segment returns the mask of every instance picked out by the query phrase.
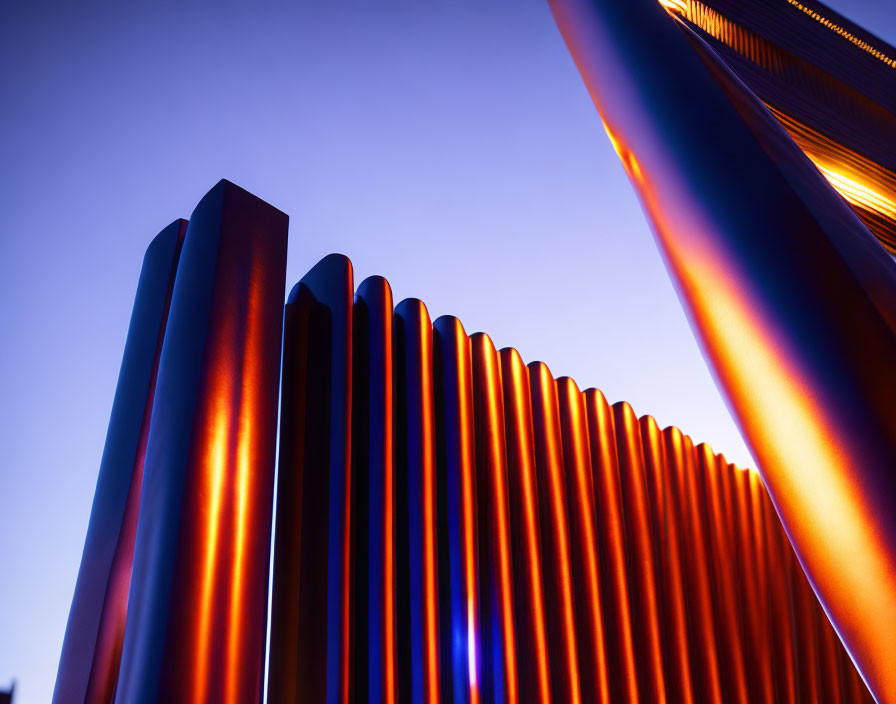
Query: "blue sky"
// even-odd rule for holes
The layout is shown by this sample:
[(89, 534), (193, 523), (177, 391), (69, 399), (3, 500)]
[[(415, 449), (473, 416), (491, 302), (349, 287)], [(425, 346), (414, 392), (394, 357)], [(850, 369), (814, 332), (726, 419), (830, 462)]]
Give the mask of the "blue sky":
[[(714, 386), (666, 275), (641, 210), (543, 0), (466, 1), (447, 3), (226, 3), (219, 7), (180, 4), (59, 6), (38, 2), (0, 10), (0, 330), (0, 517), (0, 683), (18, 677), (18, 704), (37, 704), (50, 699), (143, 251), (154, 234), (176, 217), (186, 217), (204, 192), (225, 176), (287, 212), (291, 217), (288, 277), (291, 284), (327, 252), (340, 251), (352, 257), (358, 281), (374, 272), (390, 278), (396, 298), (422, 297), (434, 318), (447, 312), (459, 316), (468, 332), (487, 331), (499, 346), (515, 345), (527, 361), (544, 360), (556, 376), (567, 375), (684, 431), (746, 465), (752, 462)], [(895, 44), (896, 15), (889, 0), (837, 1), (831, 4)]]

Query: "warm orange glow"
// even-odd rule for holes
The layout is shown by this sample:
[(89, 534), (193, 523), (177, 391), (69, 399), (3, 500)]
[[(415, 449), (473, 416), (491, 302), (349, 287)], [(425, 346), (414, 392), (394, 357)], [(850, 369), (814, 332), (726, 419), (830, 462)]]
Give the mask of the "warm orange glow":
[[(876, 162), (804, 124), (775, 105), (765, 104), (798, 145), (819, 169), (831, 184), (856, 210), (858, 216), (892, 254), (896, 251), (896, 175)], [(760, 35), (738, 24), (718, 11), (696, 0), (677, 1), (659, 0), (666, 9), (680, 16), (784, 82), (806, 81), (813, 83), (820, 80), (800, 64), (787, 52)], [(631, 178), (638, 180), (640, 176), (631, 166), (638, 163), (621, 146), (612, 134), (611, 139)], [(804, 7), (793, 0), (787, 1), (805, 11)]]
[(534, 633), (538, 689), (541, 702), (551, 702), (549, 671), (539, 530), (537, 495), (532, 440), (532, 424), (528, 377), (527, 371), (516, 350), (503, 350), (502, 355), (502, 374), (505, 384), (509, 384), (512, 403), (505, 403), (505, 411), (512, 416), (512, 436), (519, 445), (517, 470), (522, 496), (523, 527), (525, 538), (526, 554), (516, 556), (526, 561), (529, 585), (532, 601), (528, 606), (532, 611), (531, 617)]
[(422, 414), (421, 422), (423, 455), (422, 460), (423, 541), (424, 633), (427, 701), (436, 704), (440, 701), (438, 616), (437, 553), (436, 495), (434, 458), (435, 438), (431, 411), (433, 407), (433, 382), (431, 370), (432, 348), (432, 329), (425, 308), (421, 302), (423, 323), (420, 327), (420, 335), (417, 348), (421, 356), (423, 373), (420, 380), (422, 408), (430, 410)]
[(681, 543), (681, 512), (678, 504), (680, 489), (675, 482), (674, 456), (669, 459), (663, 433), (652, 416), (643, 416), (640, 420), (641, 435), (644, 452), (648, 487), (651, 497), (654, 520), (654, 541), (658, 547), (658, 558), (663, 597), (663, 616), (666, 627), (667, 652), (669, 660), (668, 696), (670, 700), (684, 704), (694, 704), (694, 687), (691, 674), (691, 655), (688, 642), (687, 595), (685, 587), (682, 551), (690, 547)]
[[(896, 59), (889, 56), (866, 41), (859, 38), (841, 26), (830, 20), (811, 8), (807, 7), (796, 0), (786, 0), (789, 4), (869, 54), (891, 67), (896, 68)], [(694, 16), (701, 11), (710, 10), (705, 5), (697, 0), (658, 0), (659, 4), (670, 11), (683, 16), (687, 19), (693, 21)]]
[[(556, 385), (560, 403), (563, 432), (563, 454), (568, 478), (573, 484), (570, 512), (571, 532), (580, 538), (572, 550), (573, 565), (584, 561), (584, 589), (577, 592), (586, 596), (588, 623), (580, 625), (579, 632), (584, 646), (582, 681), (593, 678), (593, 696), (600, 702), (611, 702), (608, 668), (608, 655), (605, 641), (604, 624), (605, 615), (600, 592), (600, 573), (598, 541), (595, 531), (596, 510), (583, 397), (572, 378), (558, 379)], [(583, 684), (583, 698), (589, 699)], [(581, 571), (573, 570), (574, 580)], [(585, 634), (586, 627), (591, 630), (590, 634)]]
[[(775, 517), (758, 474), (736, 468), (703, 444), (698, 448), (675, 427), (662, 431), (651, 417), (638, 418), (626, 403), (610, 406), (594, 388), (582, 393), (570, 378), (553, 379), (544, 363), (525, 366), (516, 350), (505, 349), (498, 355), (486, 335), (467, 337), (459, 321), (442, 319), (434, 329), (422, 304), (399, 311), (405, 332), (398, 358), (405, 369), (394, 388), (407, 395), (398, 414), (416, 436), (412, 441), (392, 424), (391, 395), (377, 397), (386, 426), (414, 457), (405, 457), (421, 483), (385, 500), (386, 540), (392, 531), (393, 512), (413, 511), (413, 526), (422, 542), (412, 566), (388, 542), (385, 548), (386, 621), (423, 633), (422, 645), (411, 663), (411, 684), (433, 702), (451, 676), (455, 694), (478, 704), (504, 692), (507, 701), (611, 703), (625, 701), (797, 703), (796, 694), (823, 697), (829, 687), (857, 689), (844, 672), (844, 656), (806, 585), (799, 582), (792, 551)], [(421, 591), (423, 602), (394, 601), (407, 587)], [(368, 429), (355, 417), (351, 433), (383, 430), (373, 414)], [(350, 698), (365, 688), (352, 660)], [(360, 347), (360, 360), (379, 358), (382, 349)], [(838, 669), (836, 673), (805, 669), (803, 660)], [(398, 673), (387, 672), (383, 682), (399, 688)], [(373, 363), (359, 367), (364, 375), (381, 372)], [(351, 533), (358, 535), (359, 512), (353, 511)], [(440, 621), (440, 598), (452, 604)], [(394, 381), (389, 368), (375, 386)], [(355, 351), (368, 340), (364, 335), (351, 342)], [(353, 627), (364, 630), (357, 614), (350, 614)], [(449, 656), (454, 670), (439, 672)], [(803, 678), (814, 677), (822, 684), (813, 688)], [(799, 623), (790, 617), (799, 600)], [(861, 688), (847, 702), (861, 702)], [(440, 555), (447, 537), (451, 553)], [(394, 583), (389, 574), (399, 560)], [(353, 604), (365, 597), (354, 591)]]
[[(566, 701), (576, 704), (581, 700), (578, 661), (570, 553), (568, 538), (569, 522), (566, 510), (566, 489), (564, 476), (556, 393), (553, 379), (545, 364), (537, 363), (530, 366), (530, 384), (539, 386), (539, 392), (532, 397), (538, 399), (535, 412), (541, 419), (540, 442), (544, 444), (544, 451), (539, 456), (544, 459), (543, 473), (547, 473), (549, 498), (548, 510), (542, 516), (542, 521), (551, 521), (553, 525), (545, 532), (552, 537), (553, 564), (549, 564), (549, 570), (559, 587), (555, 595), (561, 602), (554, 607), (559, 609), (562, 620), (560, 627), (563, 639), (562, 659), (566, 666), (564, 692)], [(557, 651), (557, 657), (561, 659), (561, 653)]]
[(708, 529), (706, 525), (702, 476), (697, 473), (695, 449), (690, 438), (674, 427), (664, 430), (665, 439), (670, 451), (670, 467), (680, 501), (679, 507), (682, 513), (686, 548), (684, 555), (693, 608), (692, 616), (694, 635), (698, 650), (704, 662), (698, 670), (702, 677), (697, 689), (702, 692), (705, 701), (723, 702), (721, 676), (719, 660), (720, 648), (714, 625), (713, 600), (709, 569)]
[[(797, 638), (791, 604), (779, 598), (770, 598), (771, 621), (773, 637), (771, 642), (775, 650), (776, 662), (781, 664), (775, 669), (777, 697), (788, 704), (797, 704), (798, 700)], [(789, 545), (781, 527), (774, 509), (764, 488), (759, 492), (758, 483), (754, 490), (759, 495), (753, 499), (761, 505), (761, 518), (767, 558), (765, 563), (768, 567), (769, 582), (769, 596), (773, 596), (790, 592), (788, 555)]]
[(195, 675), (197, 679), (192, 699), (197, 704), (205, 704), (208, 699), (212, 636), (215, 581), (220, 547), (223, 497), (227, 468), (230, 436), (229, 377), (221, 373), (216, 389), (215, 399), (213, 403), (215, 410), (205, 446), (206, 450), (201, 467), (203, 494), (208, 497), (208, 507), (204, 523), (204, 560), (201, 573), (199, 610), (196, 634), (197, 639)]
[(825, 177), (837, 191), (849, 202), (874, 211), (885, 217), (896, 220), (896, 201), (866, 184), (845, 174), (833, 166), (829, 166), (820, 161), (815, 161), (816, 165)]
[(383, 553), (384, 557), (383, 572), (383, 603), (384, 655), (384, 685), (386, 690), (383, 694), (385, 704), (396, 704), (396, 625), (395, 602), (396, 597), (395, 578), (395, 546), (394, 450), (393, 387), (393, 368), (392, 299), (390, 287), (384, 285), (385, 299), (382, 306), (385, 312), (382, 319), (385, 329), (383, 336), (384, 352), (383, 414), (384, 452), (383, 485)]
[(654, 702), (665, 702), (667, 697), (662, 654), (662, 640), (659, 610), (659, 593), (656, 576), (653, 567), (656, 562), (652, 541), (653, 529), (651, 524), (638, 420), (628, 403), (618, 403), (613, 406), (613, 412), (618, 452), (620, 483), (625, 510), (624, 514), (627, 546), (633, 556), (632, 567), (636, 603), (635, 620), (639, 629), (638, 648), (639, 664), (646, 682), (648, 698)]
[(470, 704), (479, 704), (480, 698), (478, 675), (477, 648), (480, 633), (478, 618), (478, 564), (476, 519), (477, 511), (474, 490), (475, 456), (471, 390), (472, 381), (469, 371), (471, 367), (470, 341), (459, 321), (456, 321), (455, 354), (461, 372), (457, 381), (458, 394), (460, 455), (462, 459), (460, 475), (462, 500), (463, 544), (463, 560), (466, 615), (466, 647)]
[(728, 504), (724, 469), (728, 466), (723, 457), (717, 457), (708, 445), (701, 445), (696, 448), (698, 466), (705, 483), (709, 520), (711, 528), (709, 532), (716, 597), (720, 639), (725, 643), (724, 651), (728, 657), (723, 660), (734, 700), (743, 704), (749, 704), (749, 695), (743, 648), (743, 636), (740, 623), (739, 602), (737, 595), (738, 584), (735, 574), (735, 563), (733, 558), (732, 519)]
[(258, 327), (260, 320), (258, 282), (254, 280), (249, 283), (247, 326), (241, 378), (236, 454), (235, 476), (229, 479), (235, 484), (232, 537), (233, 543), (232, 569), (230, 580), (229, 628), (227, 638), (226, 670), (224, 704), (238, 704), (240, 700), (241, 645), (245, 637), (244, 630), (245, 609), (244, 598), (244, 582), (246, 578), (247, 524), (251, 510), (250, 479), (253, 470), (251, 454), (255, 444), (253, 420), (258, 408), (257, 392), (261, 382), (257, 375), (261, 343)]
[(772, 660), (764, 655), (769, 646), (764, 609), (767, 605), (767, 597), (759, 577), (760, 565), (757, 560), (753, 514), (750, 492), (750, 482), (751, 472), (743, 470), (732, 464), (724, 469), (731, 482), (729, 490), (733, 499), (734, 519), (732, 525), (738, 557), (739, 575), (743, 596), (741, 603), (745, 604), (745, 640), (747, 655), (748, 677), (752, 682), (754, 691), (760, 695), (760, 701), (770, 704), (775, 702)]
[(630, 597), (630, 576), (627, 564), (624, 519), (613, 416), (603, 394), (594, 388), (585, 392), (586, 416), (597, 507), (598, 525), (597, 535), (601, 543), (602, 553), (609, 566), (606, 572), (610, 577), (608, 611), (612, 613), (610, 621), (615, 627), (609, 642), (617, 642), (622, 695), (629, 701), (638, 702), (638, 667), (635, 654), (635, 635), (633, 631), (633, 609)]
[(508, 513), (508, 502), (507, 471), (505, 453), (504, 416), (501, 373), (495, 348), (487, 335), (480, 334), (473, 337), (473, 355), (482, 374), (481, 387), (477, 392), (484, 401), (484, 424), (487, 429), (487, 464), (479, 467), (480, 471), (487, 470), (491, 496), (490, 509), (497, 560), (496, 568), (503, 637), (502, 644), (506, 673), (494, 673), (495, 678), (504, 676), (508, 704), (518, 704), (518, 675), (514, 612), (514, 597), (511, 557), (510, 520)]
[[(771, 481), (775, 496), (788, 496), (788, 528), (816, 578), (828, 585), (839, 585), (841, 626), (849, 631), (867, 620), (893, 624), (885, 629), (889, 642), (896, 642), (896, 620), (882, 622), (877, 615), (894, 611), (889, 595), (896, 593), (896, 577), (890, 568), (886, 551), (854, 482), (856, 478), (841, 433), (830, 425), (824, 402), (816, 397), (797, 362), (798, 358), (780, 342), (787, 337), (777, 332), (741, 281), (740, 267), (702, 236), (697, 221), (689, 237), (678, 239), (667, 229), (668, 212), (654, 201), (652, 185), (646, 180), (639, 184), (673, 270), (677, 272), (699, 329), (710, 345), (709, 353), (730, 396), (737, 400), (741, 424), (750, 430), (750, 436), (764, 466), (778, 468)], [(816, 529), (815, 517), (823, 517), (829, 527), (822, 539)], [(847, 555), (852, 567), (848, 571), (841, 568)], [(862, 594), (861, 600), (846, 596)]]
[(687, 11), (687, 0), (658, 0), (660, 5), (672, 12), (682, 14)]
[(891, 67), (896, 67), (896, 59), (890, 57), (885, 54), (864, 40), (857, 37), (846, 29), (830, 20), (811, 8), (805, 6), (796, 0), (787, 0), (788, 3), (807, 15), (849, 41), (863, 50)]

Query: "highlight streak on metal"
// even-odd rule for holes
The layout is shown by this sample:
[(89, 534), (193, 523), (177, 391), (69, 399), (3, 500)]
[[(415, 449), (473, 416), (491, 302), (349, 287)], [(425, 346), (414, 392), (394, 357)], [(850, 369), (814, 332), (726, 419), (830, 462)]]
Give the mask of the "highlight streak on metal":
[(797, 669), (799, 680), (799, 701), (818, 701), (822, 693), (817, 652), (817, 638), (812, 610), (806, 602), (809, 586), (799, 566), (789, 553), (786, 559), (786, 563), (794, 597), (794, 619), (799, 641), (803, 646), (797, 649)]
[(490, 656), (490, 667), (483, 665), (483, 700), (497, 704), (518, 704), (520, 697), (518, 688), (517, 639), (514, 615), (514, 588), (508, 480), (501, 371), (498, 354), (490, 338), (478, 332), (471, 337), (475, 427), (477, 447), (476, 463), (478, 479), (481, 579), (484, 629), (482, 651)]
[(600, 557), (598, 549), (597, 519), (592, 470), (584, 401), (582, 394), (572, 379), (564, 376), (556, 381), (562, 439), (562, 448), (567, 481), (567, 496), (570, 518), (570, 562), (581, 567), (571, 569), (575, 588), (576, 616), (580, 674), (583, 701), (598, 704), (609, 704), (611, 700), (609, 665), (609, 647), (605, 630), (605, 609), (601, 595)]
[(480, 649), (478, 555), (475, 451), (470, 340), (458, 319), (444, 315), (433, 324), (439, 435), (439, 471), (441, 483), (444, 487), (446, 512), (450, 593), (446, 602), (449, 607), (444, 615), (443, 652), (451, 655), (446, 660), (450, 668), (453, 697), (445, 699), (458, 703), (479, 704), (481, 676), (479, 667), (482, 660)]
[(156, 236), (146, 251), (138, 285), (87, 534), (64, 642), (53, 699), (54, 704), (109, 704), (113, 699), (118, 676), (127, 613), (146, 449), (160, 358), (177, 266), (187, 222), (179, 219)]
[(655, 549), (658, 556), (658, 581), (661, 586), (662, 606), (666, 628), (664, 650), (667, 660), (667, 684), (669, 700), (684, 704), (695, 702), (691, 672), (692, 663), (688, 641), (688, 628), (683, 553), (689, 547), (681, 542), (680, 490), (675, 484), (675, 478), (667, 468), (667, 453), (663, 434), (653, 417), (645, 416), (640, 421), (648, 490), (651, 500)]
[(238, 703), (258, 698), (262, 682), (276, 429), (277, 378), (282, 318), (280, 312), (284, 284), (287, 216), (224, 180), (205, 196), (191, 216), (178, 268), (159, 369), (148, 442), (123, 654), (115, 701), (121, 704), (166, 701)]
[(770, 602), (769, 616), (772, 632), (771, 644), (774, 655), (773, 659), (776, 681), (776, 701), (791, 704), (801, 701), (798, 697), (798, 674), (797, 651), (798, 635), (796, 630), (793, 616), (795, 609), (789, 580), (788, 551), (790, 546), (782, 532), (778, 527), (778, 519), (774, 509), (763, 488), (759, 499), (762, 509), (763, 534), (766, 544), (766, 558), (763, 563), (768, 565)]
[(503, 384), (508, 470), (516, 595), (515, 603), (518, 628), (517, 650), (519, 658), (520, 692), (546, 703), (552, 702), (548, 643), (545, 593), (540, 535), (540, 526), (530, 390), (528, 372), (516, 349), (507, 348), (500, 350), (501, 372)]
[(349, 702), (351, 667), (350, 657), (351, 507), (352, 297), (353, 285), (351, 264), (344, 256), (332, 255), (321, 261), (294, 287), (287, 302), (285, 320), (277, 526), (276, 530), (269, 686), (269, 699), (280, 702), (322, 701)]
[(734, 571), (733, 546), (730, 535), (729, 512), (725, 503), (724, 474), (728, 464), (717, 457), (709, 446), (701, 444), (696, 450), (698, 472), (706, 495), (711, 560), (710, 564), (715, 592), (717, 635), (723, 646), (721, 652), (728, 657), (722, 659), (722, 671), (727, 690), (733, 695), (733, 701), (748, 704), (750, 700), (744, 663), (743, 639), (740, 620), (738, 586)]
[(555, 701), (579, 704), (581, 698), (573, 589), (572, 566), (569, 542), (569, 522), (567, 512), (567, 492), (556, 390), (553, 378), (547, 366), (540, 362), (533, 362), (529, 368), (536, 465), (542, 553), (544, 564), (546, 604), (551, 605), (551, 616), (547, 622), (548, 642), (551, 655), (551, 674)]
[[(357, 584), (361, 594), (368, 592), (367, 602), (357, 599), (357, 642), (359, 649), (366, 644), (366, 652), (355, 659), (356, 695), (360, 701), (363, 697), (363, 667), (367, 656), (367, 701), (371, 704), (395, 704), (397, 691), (396, 666), (396, 628), (395, 551), (396, 525), (393, 435), (393, 304), (391, 288), (382, 277), (369, 277), (358, 287), (354, 307), (354, 349), (355, 377), (353, 381), (353, 473), (358, 496), (355, 533), (359, 548), (367, 540), (367, 555), (359, 550), (357, 557)], [(368, 499), (368, 512), (365, 521), (362, 512), (365, 489)], [(365, 620), (367, 625), (367, 640), (363, 638)]]
[[(432, 324), (422, 302), (410, 298), (393, 310), (389, 283), (376, 276), (364, 282), (354, 298), (351, 262), (331, 254), (295, 286), (284, 311), (280, 462), (268, 683), (272, 702), (555, 702), (754, 701), (868, 703), (869, 695), (815, 600), (757, 473), (742, 471), (672, 427), (664, 430), (623, 403), (610, 407), (598, 390), (580, 391), (572, 379), (555, 380), (542, 362), (525, 366), (515, 349), (496, 350), (485, 334), (468, 337), (459, 320), (446, 316)], [(277, 361), (286, 217), (224, 181), (197, 206), (188, 228), (164, 332), (154, 316), (156, 348), (164, 335), (154, 395), (148, 347), (139, 345), (153, 402), (120, 676), (105, 680), (116, 702), (258, 702), (261, 690), (272, 494)], [(134, 479), (121, 472), (117, 507), (134, 495)], [(98, 499), (109, 486), (98, 481)]]
[(620, 3), (609, 0), (551, 0), (551, 7), (607, 129), (652, 222), (657, 240), (709, 361), (759, 465), (804, 570), (877, 699), (896, 702), (896, 513), (892, 509), (896, 499), (896, 380), (896, 270), (883, 248), (766, 110), (705, 43), (651, 0)]
[(417, 299), (406, 299), (396, 307), (394, 320), (397, 380), (398, 434), (400, 439), (396, 444), (396, 456), (402, 495), (406, 497), (406, 522), (400, 529), (407, 534), (407, 546), (399, 577), (409, 608), (399, 641), (399, 653), (410, 660), (406, 667), (409, 677), (410, 701), (414, 704), (439, 704), (441, 693), (439, 631), (438, 552), (434, 400), (432, 353), (432, 326), (425, 305)]
[(732, 480), (736, 515), (733, 525), (738, 552), (738, 578), (744, 595), (745, 613), (745, 632), (747, 636), (747, 671), (753, 685), (753, 701), (757, 703), (773, 704), (775, 700), (772, 660), (764, 656), (764, 649), (769, 641), (768, 627), (765, 617), (768, 595), (759, 572), (764, 566), (760, 560), (756, 542), (755, 517), (752, 503), (751, 490), (752, 472), (730, 465), (727, 470)]
[[(651, 417), (637, 418), (627, 403), (610, 407), (598, 390), (580, 391), (571, 378), (554, 379), (543, 362), (527, 366), (511, 347), (498, 353), (486, 334), (467, 335), (459, 319), (444, 315), (432, 324), (422, 302), (408, 298), (392, 314), (389, 284), (378, 276), (363, 282), (355, 297), (352, 328), (330, 326), (350, 309), (351, 267), (347, 259), (334, 255), (315, 267), (316, 296), (297, 297), (287, 306), (281, 488), (284, 502), (279, 502), (271, 662), (271, 686), (286, 676), (308, 683), (303, 690), (271, 688), (276, 701), (341, 701), (341, 690), (327, 690), (325, 654), (346, 621), (327, 632), (325, 613), (340, 592), (321, 577), (331, 556), (351, 555), (347, 617), (351, 637), (348, 691), (359, 701), (520, 703), (563, 702), (719, 702), (864, 703), (868, 699), (847, 659), (799, 569), (758, 474), (741, 470), (672, 427), (662, 431)], [(328, 449), (335, 443), (352, 451), (350, 547), (340, 537), (324, 539), (333, 502), (326, 499), (331, 480)], [(332, 398), (333, 376), (341, 371), (350, 346), (353, 377)], [(330, 402), (353, 410), (350, 432), (342, 414), (314, 414)], [(293, 626), (298, 613), (317, 626), (302, 631)], [(304, 477), (304, 484), (289, 484), (288, 476)], [(350, 387), (351, 401), (336, 403)], [(320, 418), (336, 418), (330, 428)]]
[(597, 531), (600, 542), (599, 551), (604, 561), (603, 568), (608, 594), (607, 605), (609, 641), (617, 644), (610, 668), (621, 674), (611, 688), (616, 700), (631, 702), (640, 702), (638, 687), (638, 667), (635, 655), (635, 640), (629, 582), (631, 578), (627, 564), (624, 520), (613, 414), (601, 392), (590, 388), (585, 393), (586, 412), (597, 507)]
[(832, 704), (840, 704), (842, 691), (840, 680), (839, 664), (838, 660), (839, 656), (838, 642), (836, 634), (831, 624), (823, 612), (817, 609), (813, 613), (816, 629), (816, 635), (819, 645), (819, 665), (822, 691), (826, 693), (828, 701)]
[(698, 473), (695, 451), (692, 440), (674, 428), (664, 430), (665, 437), (670, 454), (669, 460), (680, 499), (683, 518), (686, 549), (687, 580), (693, 605), (691, 623), (698, 664), (702, 658), (702, 666), (697, 667), (695, 673), (699, 701), (723, 702), (720, 659), (721, 647), (716, 631), (713, 609), (714, 600), (710, 572), (711, 560), (708, 541), (702, 475)]
[(659, 610), (660, 601), (655, 569), (657, 557), (654, 553), (652, 539), (653, 534), (638, 420), (630, 406), (619, 402), (612, 407), (616, 434), (620, 482), (625, 509), (624, 514), (630, 570), (633, 578), (628, 586), (634, 593), (633, 623), (639, 636), (636, 642), (636, 653), (638, 660), (639, 688), (643, 701), (666, 702), (666, 688), (662, 654), (662, 622)]

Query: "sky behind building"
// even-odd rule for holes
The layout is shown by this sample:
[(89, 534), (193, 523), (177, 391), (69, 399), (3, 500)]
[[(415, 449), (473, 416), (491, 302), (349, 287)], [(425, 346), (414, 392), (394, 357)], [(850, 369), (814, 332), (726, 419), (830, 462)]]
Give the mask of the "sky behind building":
[[(153, 236), (176, 217), (187, 217), (200, 197), (224, 176), (290, 214), (289, 285), (330, 251), (345, 252), (355, 263), (356, 283), (372, 273), (389, 278), (396, 298), (423, 298), (433, 316), (458, 315), (468, 332), (487, 331), (498, 346), (516, 346), (526, 361), (544, 360), (556, 376), (568, 375), (668, 424), (674, 424), (742, 464), (753, 464), (703, 361), (637, 202), (544, 0), (466, 1), (449, 3), (259, 3), (72, 6), (35, 2), (4, 9), (0, 18), (0, 325), (0, 461), (0, 683), (18, 677), (17, 704), (49, 702), (80, 557), (143, 251)], [(891, 43), (896, 43), (896, 14), (890, 0), (839, 0), (831, 5)]]

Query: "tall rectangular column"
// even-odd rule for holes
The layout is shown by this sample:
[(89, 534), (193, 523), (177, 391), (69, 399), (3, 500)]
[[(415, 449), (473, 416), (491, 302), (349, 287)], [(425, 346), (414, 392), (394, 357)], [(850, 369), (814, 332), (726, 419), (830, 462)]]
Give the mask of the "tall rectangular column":
[(258, 701), (262, 687), (277, 416), (278, 384), (286, 260), (287, 216), (233, 184), (222, 180), (203, 198), (191, 216), (182, 251), (160, 363), (147, 450), (128, 616), (116, 703), (183, 702), (233, 704)]

